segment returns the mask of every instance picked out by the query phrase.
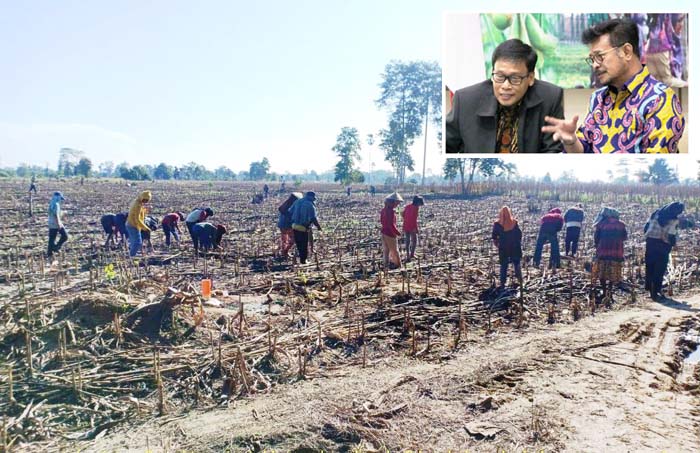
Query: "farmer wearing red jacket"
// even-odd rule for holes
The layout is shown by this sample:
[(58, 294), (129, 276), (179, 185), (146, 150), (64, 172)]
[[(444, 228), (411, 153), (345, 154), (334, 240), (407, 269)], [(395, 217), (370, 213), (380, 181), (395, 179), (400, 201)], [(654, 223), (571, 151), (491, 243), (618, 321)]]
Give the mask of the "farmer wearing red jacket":
[(398, 249), (398, 238), (401, 234), (397, 227), (395, 210), (402, 201), (403, 203), (403, 199), (396, 191), (385, 198), (385, 205), (380, 214), (381, 229), (383, 249), (383, 263), (385, 269), (401, 267), (401, 260)]
[(549, 242), (551, 246), (550, 254), (549, 267), (555, 269), (560, 267), (560, 256), (558, 238), (557, 233), (562, 229), (564, 221), (559, 208), (553, 208), (540, 220), (541, 224), (536, 244), (533, 260), (535, 266), (539, 267), (541, 259), (543, 247), (546, 242)]
[(185, 220), (185, 215), (181, 212), (176, 212), (174, 213), (170, 213), (164, 216), (161, 222), (166, 241), (166, 246), (170, 248), (171, 242), (171, 234), (175, 240), (179, 245), (180, 239), (179, 234), (181, 233), (178, 224), (178, 222)]
[(407, 256), (406, 262), (410, 262), (414, 257), (417, 244), (417, 234), (419, 233), (418, 220), (419, 208), (424, 205), (424, 201), (422, 197), (416, 194), (413, 199), (412, 204), (408, 205), (402, 212), (403, 222), (403, 229), (405, 236), (405, 240)]

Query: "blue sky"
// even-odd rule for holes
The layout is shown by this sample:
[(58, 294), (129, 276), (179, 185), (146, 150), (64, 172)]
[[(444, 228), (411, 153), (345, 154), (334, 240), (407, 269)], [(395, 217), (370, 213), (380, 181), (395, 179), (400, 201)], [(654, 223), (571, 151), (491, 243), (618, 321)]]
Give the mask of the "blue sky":
[[(363, 137), (386, 126), (386, 112), (379, 111), (374, 102), (379, 94), (380, 73), (390, 60), (440, 60), (442, 16), (444, 10), (488, 11), (522, 7), (519, 2), (340, 1), (254, 2), (224, 1), (93, 1), (31, 1), (5, 2), (0, 19), (0, 55), (4, 56), (0, 78), (0, 165), (15, 165), (24, 162), (55, 167), (61, 146), (83, 149), (95, 164), (104, 161), (157, 164), (162, 161), (177, 165), (195, 161), (211, 168), (224, 164), (237, 171), (247, 169), (251, 161), (268, 157), (274, 171), (329, 170), (336, 160), (331, 150), (341, 126), (357, 127)], [(443, 162), (435, 143), (435, 130), (430, 130), (428, 168), (437, 174)], [(528, 3), (528, 10), (553, 11), (548, 1)], [(375, 145), (371, 155), (378, 168), (388, 168)], [(587, 2), (587, 9), (610, 10), (610, 2)], [(423, 143), (420, 139), (413, 154), (420, 169)], [(361, 167), (367, 169), (369, 150), (365, 145)], [(644, 2), (634, 2), (634, 10), (645, 10)], [(659, 9), (650, 2), (647, 10)]]

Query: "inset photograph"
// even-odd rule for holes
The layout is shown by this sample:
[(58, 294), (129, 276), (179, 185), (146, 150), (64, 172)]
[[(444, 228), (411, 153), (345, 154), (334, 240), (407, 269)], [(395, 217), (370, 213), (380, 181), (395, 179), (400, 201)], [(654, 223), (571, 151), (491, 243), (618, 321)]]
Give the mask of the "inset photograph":
[(448, 12), (444, 16), (443, 44), (444, 124), (444, 144), (447, 157), (463, 154), (524, 153), (688, 153), (688, 83), (689, 77), (688, 14), (672, 13), (599, 14), (477, 13)]

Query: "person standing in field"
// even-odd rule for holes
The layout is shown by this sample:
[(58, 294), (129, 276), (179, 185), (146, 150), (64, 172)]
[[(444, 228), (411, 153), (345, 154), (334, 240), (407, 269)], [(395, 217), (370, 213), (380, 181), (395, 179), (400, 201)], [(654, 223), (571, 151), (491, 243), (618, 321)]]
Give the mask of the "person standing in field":
[(563, 219), (560, 208), (553, 208), (544, 216), (540, 220), (540, 227), (537, 239), (533, 260), (535, 267), (539, 267), (540, 265), (543, 247), (546, 242), (549, 242), (551, 247), (549, 265), (552, 270), (560, 267), (560, 256), (558, 238), (557, 233), (563, 228)]
[(294, 235), (292, 227), (292, 219), (290, 209), (295, 202), (304, 196), (299, 192), (293, 192), (278, 208), (279, 214), (277, 227), (280, 229), (280, 241), (278, 253), (278, 257), (283, 258), (288, 258), (289, 252), (294, 243)]
[(33, 174), (31, 178), (30, 187), (28, 192), (34, 192), (35, 195), (37, 193), (36, 180), (36, 175)]
[(394, 192), (385, 198), (385, 204), (380, 213), (381, 230), (383, 250), (383, 263), (385, 269), (400, 268), (402, 265), (400, 255), (398, 249), (398, 238), (401, 234), (397, 227), (395, 210), (402, 201), (403, 203), (403, 198), (396, 192)]
[(195, 244), (195, 239), (192, 230), (192, 228), (196, 223), (203, 222), (214, 215), (213, 209), (209, 207), (204, 208), (197, 208), (193, 210), (187, 215), (185, 220), (188, 231), (194, 244)]
[(567, 257), (571, 251), (571, 257), (576, 256), (578, 248), (579, 239), (583, 221), (584, 219), (584, 212), (580, 203), (568, 209), (564, 215), (564, 220), (566, 229), (565, 238), (565, 254)]
[(128, 233), (129, 247), (129, 256), (134, 257), (142, 248), (142, 231), (150, 231), (149, 227), (146, 225), (145, 221), (147, 210), (147, 204), (151, 201), (152, 195), (150, 191), (143, 191), (132, 203), (129, 212), (126, 224), (126, 228)]
[(664, 275), (667, 269), (670, 254), (677, 241), (678, 216), (685, 210), (682, 202), (673, 202), (653, 212), (645, 225), (644, 230), (646, 240), (645, 259), (645, 289), (649, 291), (652, 300), (659, 301), (665, 298), (661, 293)]
[(176, 212), (174, 213), (170, 213), (164, 216), (161, 223), (165, 237), (166, 245), (169, 248), (171, 244), (171, 235), (179, 246), (180, 240), (180, 231), (179, 227), (178, 222), (186, 220), (183, 212)]
[(311, 231), (311, 225), (316, 225), (320, 232), (322, 229), (317, 219), (317, 212), (315, 204), (316, 196), (315, 192), (309, 190), (303, 198), (299, 199), (293, 203), (290, 209), (292, 222), (292, 226), (294, 238), (301, 264), (306, 264), (309, 251), (309, 242)]
[(595, 256), (592, 267), (592, 277), (599, 280), (603, 290), (603, 298), (612, 302), (612, 296), (613, 284), (619, 283), (622, 279), (622, 274), (624, 259), (624, 242), (627, 238), (627, 232), (625, 224), (619, 220), (620, 215), (618, 211), (608, 207), (604, 207), (594, 221), (594, 241), (596, 249)]
[(497, 247), (499, 256), (500, 274), (500, 289), (505, 287), (507, 277), (508, 265), (512, 263), (516, 277), (521, 284), (522, 282), (522, 272), (521, 268), (522, 248), (522, 232), (515, 217), (508, 206), (503, 206), (500, 211), (498, 220), (493, 224), (492, 233), (493, 244)]
[(424, 201), (422, 197), (418, 195), (414, 196), (411, 204), (405, 207), (405, 208), (402, 212), (403, 223), (402, 227), (405, 237), (406, 251), (407, 255), (406, 262), (410, 262), (415, 256), (415, 252), (417, 244), (417, 238), (419, 231), (418, 221), (419, 207), (424, 205)]
[[(61, 204), (65, 199), (62, 194), (63, 193), (56, 191), (53, 195), (48, 208), (48, 224), (49, 232), (47, 256), (51, 258), (54, 252), (59, 252), (62, 246), (68, 239), (68, 235), (61, 219), (62, 215)], [(60, 235), (60, 239), (57, 243), (55, 242), (57, 235)]]

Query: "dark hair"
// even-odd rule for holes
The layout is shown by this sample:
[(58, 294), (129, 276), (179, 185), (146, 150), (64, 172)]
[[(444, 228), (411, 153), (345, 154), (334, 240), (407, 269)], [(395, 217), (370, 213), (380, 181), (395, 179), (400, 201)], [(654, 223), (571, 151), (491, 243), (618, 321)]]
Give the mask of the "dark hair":
[(517, 39), (509, 39), (497, 46), (492, 55), (492, 65), (493, 67), (498, 60), (509, 60), (518, 62), (521, 61), (525, 62), (528, 72), (534, 72), (537, 61), (537, 52), (530, 46)]
[(638, 26), (628, 18), (618, 18), (598, 23), (583, 31), (582, 36), (582, 43), (587, 45), (597, 40), (602, 36), (608, 34), (610, 43), (614, 47), (620, 47), (627, 43), (631, 44), (634, 54), (640, 58)]
[(214, 216), (214, 210), (208, 207), (204, 209), (204, 211), (207, 215), (209, 217)]

